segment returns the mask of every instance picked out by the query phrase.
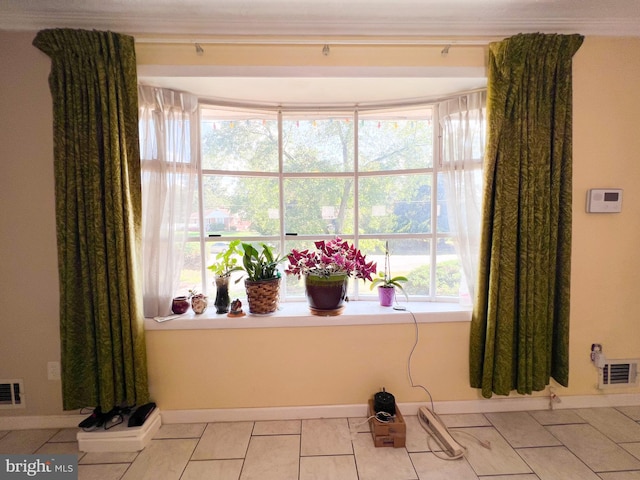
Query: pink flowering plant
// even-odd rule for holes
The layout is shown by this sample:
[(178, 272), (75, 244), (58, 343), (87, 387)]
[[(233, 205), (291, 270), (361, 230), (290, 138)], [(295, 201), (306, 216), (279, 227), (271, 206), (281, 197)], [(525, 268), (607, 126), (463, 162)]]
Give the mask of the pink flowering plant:
[(293, 249), (287, 257), (289, 261), (289, 265), (285, 273), (299, 277), (311, 273), (326, 277), (335, 274), (345, 274), (350, 277), (372, 281), (372, 275), (376, 274), (377, 266), (375, 262), (367, 262), (365, 256), (351, 244), (338, 237), (329, 241), (315, 241), (316, 251)]

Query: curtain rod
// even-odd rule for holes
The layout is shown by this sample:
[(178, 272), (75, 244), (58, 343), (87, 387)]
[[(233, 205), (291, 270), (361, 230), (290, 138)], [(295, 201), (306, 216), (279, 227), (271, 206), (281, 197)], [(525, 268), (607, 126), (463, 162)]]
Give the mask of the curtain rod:
[(203, 45), (220, 44), (245, 45), (253, 44), (259, 45), (342, 45), (404, 46), (485, 46), (494, 41), (502, 40), (502, 38), (478, 39), (422, 39), (416, 38), (392, 39), (333, 38), (269, 38), (259, 37), (198, 38), (146, 37), (142, 35), (135, 37), (136, 43), (163, 44), (199, 44)]

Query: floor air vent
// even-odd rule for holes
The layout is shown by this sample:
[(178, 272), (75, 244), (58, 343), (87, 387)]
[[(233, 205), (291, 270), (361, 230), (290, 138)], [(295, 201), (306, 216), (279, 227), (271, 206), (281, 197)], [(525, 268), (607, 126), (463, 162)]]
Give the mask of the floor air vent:
[(599, 388), (604, 388), (620, 386), (634, 386), (638, 384), (638, 367), (639, 359), (628, 360), (613, 360), (607, 359), (604, 367), (600, 370), (599, 377)]
[(23, 391), (24, 389), (22, 380), (0, 380), (0, 409), (15, 408), (24, 408), (25, 406)]

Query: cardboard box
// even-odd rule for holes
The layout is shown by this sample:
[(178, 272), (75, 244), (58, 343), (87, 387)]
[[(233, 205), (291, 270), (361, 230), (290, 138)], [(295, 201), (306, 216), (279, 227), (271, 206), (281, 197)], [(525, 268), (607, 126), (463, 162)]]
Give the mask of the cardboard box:
[(373, 399), (369, 399), (368, 417), (373, 417), (369, 419), (370, 428), (375, 447), (392, 447), (397, 448), (404, 447), (406, 442), (406, 424), (402, 415), (397, 405), (395, 406), (396, 414), (395, 418), (388, 422), (382, 422), (375, 418), (375, 412), (373, 406)]
[(375, 447), (391, 447), (398, 448), (405, 447), (406, 440), (406, 436), (393, 435), (395, 436), (374, 436), (373, 439)]

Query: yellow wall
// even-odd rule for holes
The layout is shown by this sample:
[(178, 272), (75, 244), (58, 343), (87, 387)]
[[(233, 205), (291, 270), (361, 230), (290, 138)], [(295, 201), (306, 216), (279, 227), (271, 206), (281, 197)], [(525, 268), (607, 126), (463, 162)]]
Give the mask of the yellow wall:
[[(589, 346), (594, 342), (602, 343), (607, 358), (640, 358), (640, 296), (637, 292), (637, 285), (640, 278), (640, 256), (637, 252), (640, 244), (640, 129), (638, 120), (640, 109), (640, 39), (608, 39), (588, 38), (574, 58), (574, 209), (572, 271), (571, 352), (570, 393), (600, 393), (593, 390), (594, 370), (588, 359)], [(600, 187), (619, 187), (624, 189), (622, 214), (585, 214), (586, 190)]]
[(469, 45), (457, 45), (450, 48), (447, 55), (442, 55), (443, 46), (403, 45), (330, 44), (330, 55), (323, 55), (323, 43), (298, 45), (282, 44), (202, 44), (204, 51), (202, 55), (197, 55), (193, 44), (185, 43), (160, 44), (156, 43), (145, 43), (142, 38), (136, 45), (136, 54), (139, 65), (205, 65), (230, 66), (313, 67), (321, 66), (336, 67), (356, 66), (363, 67), (377, 66), (382, 67), (410, 66), (415, 67), (429, 66), (444, 67), (458, 66), (473, 67), (485, 67), (484, 54), (486, 47)]
[[(151, 376), (150, 384), (154, 398), (161, 400), (163, 409), (267, 407), (274, 406), (362, 404), (383, 386), (402, 402), (425, 400), (422, 390), (412, 390), (407, 379), (407, 360), (414, 341), (414, 324), (396, 325), (283, 328), (240, 330), (222, 330), (149, 332), (148, 343)], [(421, 342), (413, 357), (414, 383), (427, 385), (436, 400), (465, 398), (471, 393), (463, 376), (467, 370), (468, 325), (451, 323), (421, 327)]]
[[(640, 132), (636, 121), (640, 106), (640, 39), (587, 38), (574, 58), (574, 206), (570, 388), (558, 391), (562, 395), (598, 395), (595, 370), (588, 360), (591, 342), (602, 342), (608, 358), (640, 357), (640, 335), (637, 318), (640, 296), (636, 292), (640, 258), (635, 251), (640, 242), (640, 157)], [(162, 409), (225, 408), (329, 404), (360, 404), (383, 385), (402, 402), (425, 401), (423, 391), (409, 388), (405, 364), (414, 338), (413, 325), (398, 325), (227, 330), (147, 332), (151, 392)], [(0, 410), (0, 415), (60, 413), (60, 382), (46, 380), (46, 362), (59, 359), (58, 313), (52, 156), (51, 103), (47, 82), (49, 59), (30, 45), (35, 33), (0, 32), (0, 193), (3, 224), (0, 247), (5, 254), (0, 271), (3, 289), (0, 323), (0, 378), (23, 378), (28, 395), (27, 410)], [(421, 340), (413, 360), (414, 381), (428, 386), (436, 401), (478, 399), (478, 393), (467, 386), (468, 323), (420, 325)], [(414, 47), (388, 57), (374, 47), (367, 47), (368, 54), (340, 53), (336, 46), (330, 56), (311, 61), (312, 66), (328, 62), (332, 65), (393, 65), (393, 56), (400, 65), (414, 65), (417, 58)], [(586, 189), (603, 186), (624, 188), (624, 212), (616, 215), (589, 215), (584, 212)], [(309, 61), (307, 55), (282, 54), (255, 56), (246, 46), (242, 64), (255, 64), (297, 65)], [(463, 61), (451, 49), (452, 61), (470, 65), (482, 57), (474, 47)], [(140, 46), (139, 62), (159, 63), (159, 55)], [(637, 393), (639, 388), (624, 388), (612, 392)], [(221, 57), (231, 64), (241, 57)], [(442, 62), (438, 49), (431, 60)]]
[(54, 201), (52, 119), (51, 97), (48, 89), (47, 78), (49, 71), (49, 60), (31, 45), (34, 33), (12, 33), (0, 32), (0, 231), (0, 251), (4, 252), (0, 267), (0, 379), (24, 379), (26, 410), (0, 410), (0, 414), (9, 415), (29, 413), (53, 414), (62, 410), (60, 381), (47, 381), (47, 361), (59, 361), (58, 284)]

